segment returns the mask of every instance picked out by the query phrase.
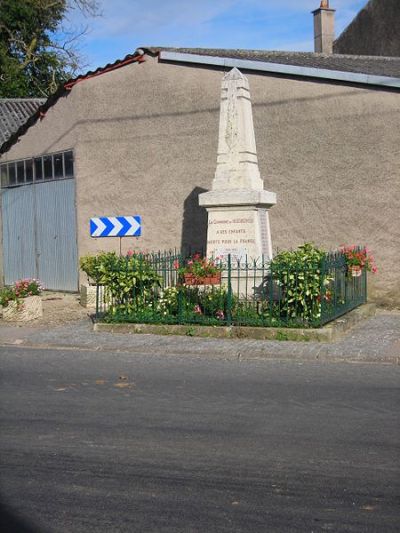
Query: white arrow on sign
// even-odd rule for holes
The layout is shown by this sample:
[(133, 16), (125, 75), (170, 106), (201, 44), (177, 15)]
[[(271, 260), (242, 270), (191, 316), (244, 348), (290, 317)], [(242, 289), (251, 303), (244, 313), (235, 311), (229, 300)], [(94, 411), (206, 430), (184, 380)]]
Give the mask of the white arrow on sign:
[(92, 219), (95, 224), (97, 225), (97, 229), (93, 232), (92, 236), (95, 237), (99, 237), (102, 233), (105, 230), (106, 226), (101, 220), (101, 219), (96, 217)]
[(131, 228), (127, 231), (126, 235), (129, 236), (130, 236), (134, 235), (139, 228), (140, 227), (140, 223), (132, 216), (127, 216), (126, 219), (131, 225)]
[(108, 235), (108, 236), (112, 237), (113, 236), (117, 236), (119, 232), (123, 227), (123, 224), (115, 217), (110, 217), (109, 219), (112, 224), (114, 224), (114, 228), (112, 229)]

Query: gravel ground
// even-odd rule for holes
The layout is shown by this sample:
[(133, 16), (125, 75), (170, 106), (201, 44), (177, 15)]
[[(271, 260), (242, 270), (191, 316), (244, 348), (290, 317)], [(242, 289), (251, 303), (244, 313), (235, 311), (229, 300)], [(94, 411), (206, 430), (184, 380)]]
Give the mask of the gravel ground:
[(22, 325), (0, 322), (0, 344), (49, 347), (64, 347), (88, 349), (148, 353), (164, 355), (187, 354), (228, 358), (274, 358), (357, 362), (358, 361), (393, 363), (398, 364), (400, 360), (400, 311), (391, 311), (379, 310), (376, 316), (357, 325), (342, 339), (334, 343), (275, 341), (265, 341), (246, 339), (223, 339), (152, 335), (146, 334), (124, 334), (101, 332), (94, 332), (90, 315), (91, 311), (80, 306), (78, 294), (46, 293), (43, 298), (43, 318)]

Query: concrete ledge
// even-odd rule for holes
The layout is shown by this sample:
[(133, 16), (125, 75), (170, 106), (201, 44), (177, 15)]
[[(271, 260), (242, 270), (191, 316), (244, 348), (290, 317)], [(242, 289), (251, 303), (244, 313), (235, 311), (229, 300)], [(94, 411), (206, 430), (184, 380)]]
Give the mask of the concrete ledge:
[(363, 320), (376, 314), (376, 306), (372, 304), (365, 304), (352, 311), (321, 328), (317, 329), (312, 328), (308, 329), (304, 328), (247, 327), (237, 326), (228, 327), (191, 325), (168, 325), (121, 323), (116, 324), (108, 323), (94, 323), (94, 331), (103, 332), (136, 334), (179, 335), (218, 338), (245, 338), (261, 340), (278, 340), (322, 342), (333, 342), (337, 340), (356, 324)]

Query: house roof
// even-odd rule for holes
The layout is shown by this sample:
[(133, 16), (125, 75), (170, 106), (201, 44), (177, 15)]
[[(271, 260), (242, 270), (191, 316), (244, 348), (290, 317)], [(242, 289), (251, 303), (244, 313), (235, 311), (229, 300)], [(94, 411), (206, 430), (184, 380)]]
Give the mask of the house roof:
[(296, 52), (253, 50), (231, 49), (176, 48), (166, 47), (142, 47), (142, 50), (152, 55), (157, 55), (161, 52), (173, 52), (203, 56), (219, 57), (273, 63), (286, 65), (330, 70), (379, 76), (400, 77), (400, 57), (363, 56), (359, 55), (326, 54), (307, 52)]
[[(368, 76), (382, 76), (393, 79), (397, 84), (400, 77), (400, 57), (356, 56), (334, 54), (330, 55), (305, 52), (288, 52), (253, 50), (227, 49), (152, 47), (139, 47), (133, 54), (129, 54), (122, 59), (115, 62), (86, 73), (68, 81), (59, 87), (57, 91), (46, 100), (34, 114), (28, 115), (18, 128), (5, 141), (0, 136), (0, 155), (8, 150), (39, 118), (43, 118), (47, 110), (55, 104), (60, 97), (64, 96), (78, 83), (120, 68), (132, 63), (145, 61), (144, 55), (159, 56), (164, 52), (175, 52), (182, 55), (187, 54), (187, 58), (196, 56), (200, 58), (197, 63), (201, 62), (201, 57), (207, 58), (228, 58), (242, 60), (249, 62), (260, 62), (292, 67), (303, 67), (317, 71), (334, 71), (364, 74)], [(302, 73), (302, 76), (311, 75)]]
[(46, 99), (0, 99), (0, 145), (6, 142), (22, 125), (26, 123), (27, 119), (35, 113), (41, 105), (45, 103)]

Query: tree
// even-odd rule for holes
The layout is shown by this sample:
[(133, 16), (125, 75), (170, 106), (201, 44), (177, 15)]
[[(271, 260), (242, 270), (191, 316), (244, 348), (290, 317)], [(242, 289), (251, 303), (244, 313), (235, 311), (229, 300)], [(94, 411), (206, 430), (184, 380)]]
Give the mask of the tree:
[(86, 15), (98, 15), (98, 5), (96, 0), (0, 0), (0, 97), (16, 98), (21, 97), (43, 97), (55, 92), (59, 84), (74, 76), (81, 66), (81, 59), (76, 47), (79, 37), (83, 35), (85, 30), (79, 32), (67, 31), (63, 26), (69, 13), (74, 9), (79, 9)]

